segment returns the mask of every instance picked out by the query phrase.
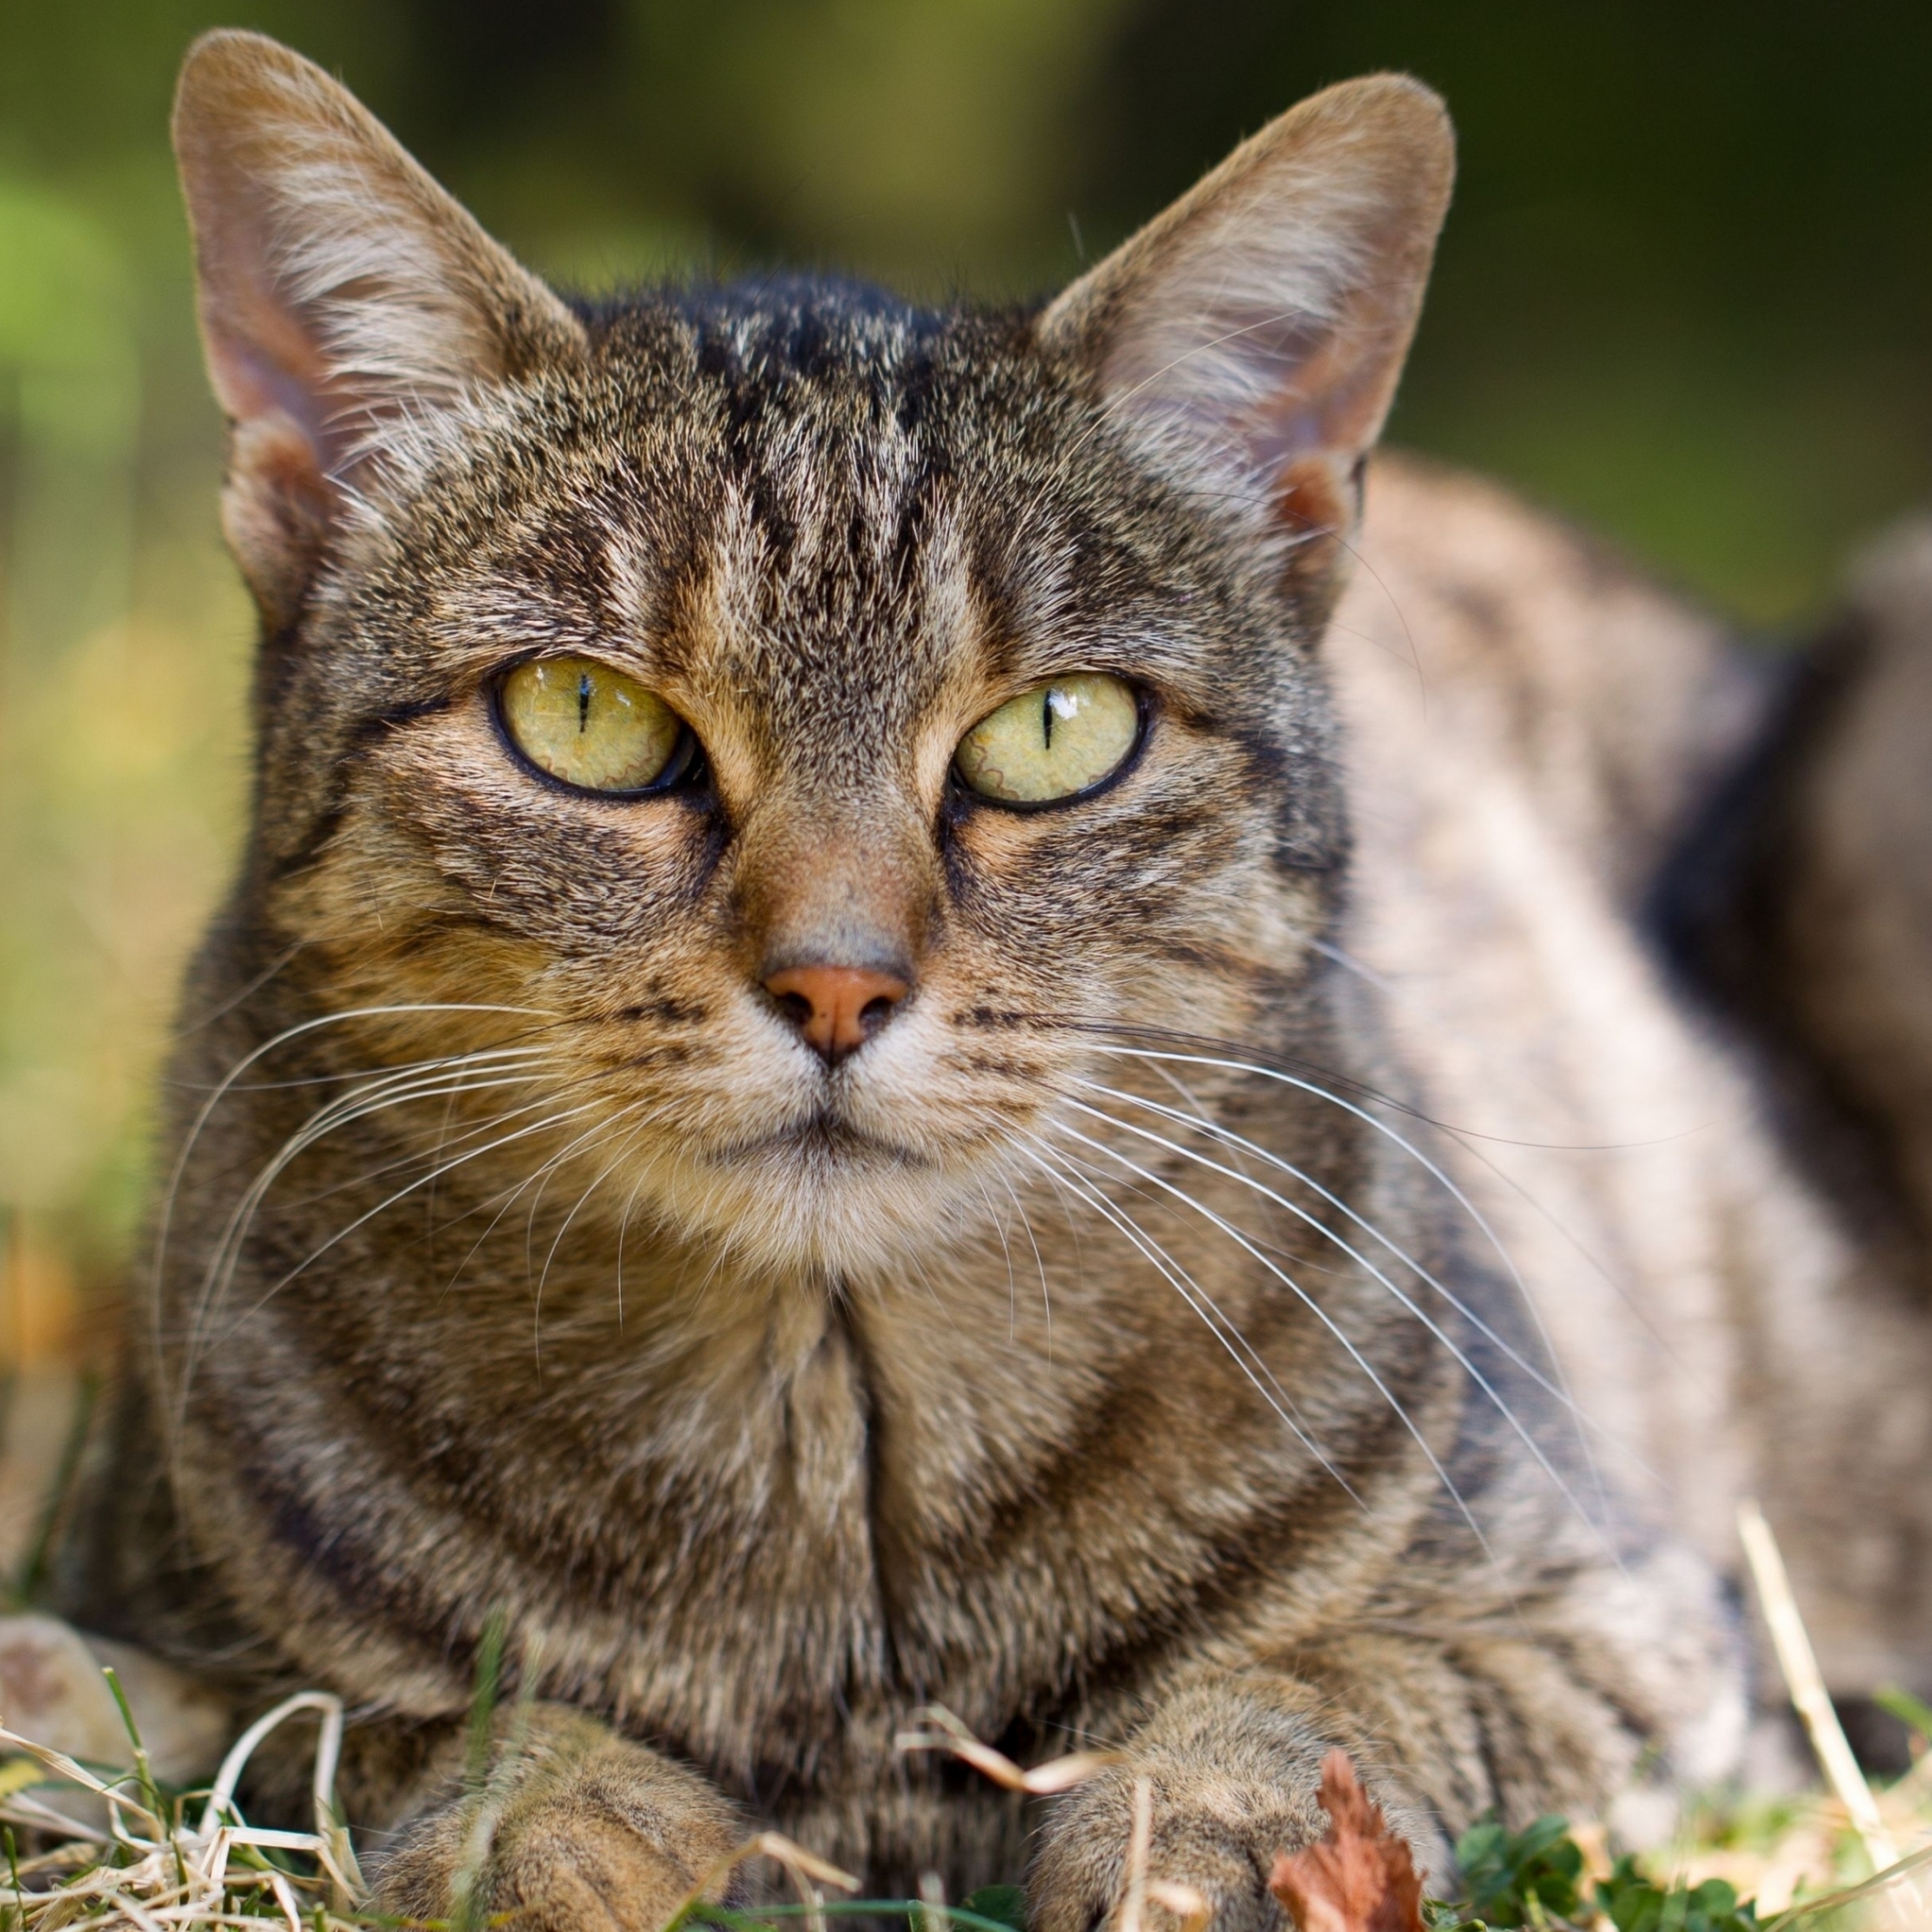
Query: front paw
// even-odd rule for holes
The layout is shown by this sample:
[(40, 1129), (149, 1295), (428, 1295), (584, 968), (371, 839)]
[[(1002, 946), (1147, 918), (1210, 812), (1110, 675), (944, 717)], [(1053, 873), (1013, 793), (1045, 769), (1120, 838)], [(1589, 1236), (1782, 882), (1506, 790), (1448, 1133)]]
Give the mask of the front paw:
[(1136, 1784), (1145, 1782), (1145, 1877), (1156, 1886), (1143, 1909), (1142, 1925), (1173, 1932), (1174, 1912), (1162, 1903), (1162, 1884), (1189, 1888), (1207, 1909), (1212, 1932), (1281, 1932), (1287, 1919), (1268, 1887), (1278, 1856), (1298, 1851), (1323, 1838), (1330, 1821), (1316, 1800), (1315, 1779), (1257, 1779), (1199, 1764), (1179, 1764), (1156, 1757), (1096, 1779), (1061, 1803), (1047, 1829), (1028, 1880), (1028, 1924), (1033, 1932), (1092, 1932), (1120, 1923), (1131, 1876)]
[(611, 1735), (588, 1718), (564, 1718), (544, 1726), (524, 1762), (479, 1798), (450, 1805), (418, 1822), (380, 1867), (374, 1904), (378, 1912), (405, 1919), (459, 1921), (477, 1926), (504, 1921), (517, 1932), (658, 1932), (694, 1890), (711, 1876), (740, 1839), (737, 1820), (726, 1801), (692, 1774)]

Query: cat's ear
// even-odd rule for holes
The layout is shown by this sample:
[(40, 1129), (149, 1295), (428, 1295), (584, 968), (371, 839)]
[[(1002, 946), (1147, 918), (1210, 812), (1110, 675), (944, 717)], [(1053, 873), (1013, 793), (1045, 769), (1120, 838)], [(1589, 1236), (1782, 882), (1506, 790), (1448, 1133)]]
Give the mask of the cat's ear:
[(562, 303), (488, 236), (345, 90), (303, 58), (258, 34), (223, 30), (205, 35), (189, 53), (179, 83), (172, 128), (194, 243), (201, 325), (213, 390), (233, 428), (223, 519), (231, 544), (272, 625), (292, 616), (359, 473), (409, 417), (429, 414), (483, 386), (512, 379), (548, 359), (580, 353), (584, 331)]
[(1253, 137), (1180, 200), (1062, 294), (1041, 318), (1042, 338), (1077, 358), (1116, 418), (1160, 469), (1290, 539), (1346, 530), (1357, 513), (1359, 468), (1386, 416), (1410, 341), (1454, 175), (1454, 137), (1441, 98), (1412, 78), (1384, 75), (1338, 85), (1300, 104)]

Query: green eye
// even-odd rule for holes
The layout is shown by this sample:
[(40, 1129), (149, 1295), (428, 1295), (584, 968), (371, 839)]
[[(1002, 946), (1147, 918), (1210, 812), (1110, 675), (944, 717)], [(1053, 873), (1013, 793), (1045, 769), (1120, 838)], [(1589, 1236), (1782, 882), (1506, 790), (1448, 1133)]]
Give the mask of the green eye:
[(1067, 799), (1089, 790), (1117, 771), (1135, 748), (1141, 726), (1140, 704), (1130, 686), (1106, 675), (1081, 673), (1059, 677), (1013, 699), (976, 724), (962, 741), (956, 755), (956, 769), (965, 784), (986, 798), (1015, 805), (1038, 805)]
[(498, 701), (503, 726), (520, 753), (541, 771), (565, 783), (589, 791), (616, 793), (643, 791), (674, 775), (673, 764), (688, 757), (691, 741), (681, 720), (663, 701), (633, 679), (595, 660), (576, 656), (531, 659), (512, 669), (499, 686)]

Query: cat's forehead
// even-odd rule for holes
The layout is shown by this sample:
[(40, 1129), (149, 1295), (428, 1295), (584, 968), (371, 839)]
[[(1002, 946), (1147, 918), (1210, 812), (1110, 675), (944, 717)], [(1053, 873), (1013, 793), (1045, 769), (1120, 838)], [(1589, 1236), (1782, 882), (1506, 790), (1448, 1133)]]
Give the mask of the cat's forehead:
[(659, 378), (633, 391), (647, 398), (615, 431), (635, 459), (634, 485), (608, 498), (602, 534), (608, 615), (646, 651), (655, 670), (713, 701), (814, 715), (897, 729), (985, 639), (986, 531), (975, 527), (982, 491), (962, 475), (982, 468), (991, 452), (971, 446), (934, 357), (934, 334), (908, 313), (881, 308), (842, 314), (838, 306), (689, 317), (681, 339), (612, 343), (609, 354)]
[[(967, 435), (940, 358), (943, 336), (884, 306), (851, 313), (807, 305), (792, 312), (700, 316), (692, 329), (685, 441), (653, 480), (663, 496), (683, 496), (699, 516), (681, 550), (693, 608), (706, 611), (718, 645), (774, 660), (777, 670), (803, 651), (814, 661), (867, 649), (885, 632), (923, 630), (926, 605), (967, 574), (974, 553), (974, 489), (959, 489), (962, 473), (979, 471), (991, 454)], [(660, 563), (647, 528), (639, 532), (638, 565), (646, 573)], [(663, 472), (689, 463), (689, 477)]]
[(1124, 520), (1090, 469), (1066, 458), (1078, 434), (1078, 407), (1013, 326), (977, 316), (933, 317), (884, 301), (859, 303), (836, 292), (820, 303), (639, 305), (601, 320), (591, 364), (515, 419), (495, 441), (498, 488), (475, 492), (475, 508), (447, 556), (449, 612), (467, 635), (501, 630), (570, 650), (601, 641), (645, 654), (651, 669), (795, 698), (842, 687), (870, 686), (882, 704), (917, 703), (970, 656), (980, 668), (1021, 670), (1029, 649), (1062, 652), (1107, 609), (1118, 615), (1160, 586), (1159, 548)]

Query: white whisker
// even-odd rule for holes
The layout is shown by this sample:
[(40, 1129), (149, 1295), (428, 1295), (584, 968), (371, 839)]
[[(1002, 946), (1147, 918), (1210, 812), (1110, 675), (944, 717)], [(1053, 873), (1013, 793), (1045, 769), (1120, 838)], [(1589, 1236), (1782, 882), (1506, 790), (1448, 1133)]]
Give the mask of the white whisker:
[[(1558, 1382), (1550, 1378), (1470, 1306), (1383, 1230), (1309, 1174), (1202, 1113), (1188, 1114), (1134, 1093), (1082, 1080), (1077, 1083), (1108, 1097), (1151, 1110), (1163, 1118), (1203, 1133), (1230, 1147), (1252, 1154), (1307, 1189), (1387, 1250), (1534, 1383), (1588, 1427), (1608, 1436)], [(1324, 1223), (1291, 1202), (1281, 1204), (1383, 1281), (1381, 1272)], [(1241, 1177), (1245, 1184), (1254, 1185), (1243, 1170)]]
[[(371, 1083), (339, 1098), (316, 1113), (282, 1145), (256, 1177), (231, 1211), (212, 1252), (188, 1326), (176, 1419), (183, 1417), (194, 1372), (203, 1355), (208, 1324), (230, 1287), (253, 1221), (276, 1181), (301, 1155), (334, 1131), (359, 1119), (424, 1097), (437, 1097), (448, 1090), (444, 1074), (419, 1079), (412, 1071), (389, 1081)], [(486, 1082), (463, 1081), (463, 1091), (475, 1091), (493, 1087), (525, 1085), (536, 1074), (506, 1074)], [(535, 1102), (494, 1117), (497, 1124), (542, 1103)]]
[[(541, 1318), (542, 1295), (551, 1268), (562, 1241), (578, 1213), (604, 1181), (622, 1162), (641, 1134), (662, 1108), (637, 1119), (620, 1144), (617, 1152), (587, 1186), (563, 1220), (553, 1238), (537, 1282), (533, 1318), (533, 1346), (541, 1363)], [(610, 1120), (612, 1126), (633, 1108), (625, 1108)]]
[[(294, 1132), (258, 1174), (229, 1216), (218, 1242), (204, 1287), (203, 1307), (227, 1256), (244, 1239), (249, 1223), (274, 1183), (300, 1155), (327, 1135), (357, 1120), (415, 1099), (441, 1095), (452, 1069), (466, 1071), (467, 1055), (434, 1063), (438, 1071), (425, 1074), (413, 1065), (384, 1078), (366, 1083), (325, 1105)], [(491, 1068), (497, 1076), (486, 1082), (461, 1081), (466, 1091), (525, 1084), (535, 1074)], [(519, 1050), (536, 1056), (540, 1049)], [(198, 1307), (194, 1326), (198, 1326), (201, 1312)]]
[[(1304, 1208), (1247, 1174), (1161, 1136), (1075, 1100), (1067, 1103), (1087, 1114), (1211, 1172), (1239, 1182), (1324, 1237), (1386, 1290), (1448, 1353), (1520, 1438), (1549, 1479), (1584, 1522), (1591, 1522), (1568, 1484), (1511, 1407), (1456, 1340), (1384, 1272), (1348, 1241)], [(1274, 1162), (1300, 1181), (1307, 1178), (1284, 1162)], [(1340, 1207), (1333, 1194), (1309, 1182), (1324, 1198)], [(1254, 1142), (1241, 1141), (1248, 1150), (1273, 1159)], [(1173, 1111), (1152, 1102), (1139, 1102), (1171, 1117)], [(1205, 1127), (1209, 1124), (1190, 1120), (1187, 1124)], [(1117, 1097), (1133, 1102), (1137, 1097), (1121, 1093)]]
[(1035, 1162), (1058, 1188), (1063, 1185), (1086, 1204), (1100, 1212), (1163, 1276), (1202, 1322), (1257, 1391), (1324, 1470), (1361, 1507), (1363, 1501), (1301, 1423), (1296, 1408), (1267, 1364), (1195, 1279), (1118, 1204), (1109, 1200), (1098, 1185), (1069, 1170), (1045, 1143), (1025, 1136), (1036, 1150)]
[(1585, 1427), (1586, 1415), (1571, 1392), (1560, 1357), (1541, 1309), (1504, 1241), (1465, 1191), (1440, 1165), (1404, 1135), (1359, 1106), (1309, 1080), (1282, 1070), (1241, 1059), (1102, 1043), (1099, 1049), (1150, 1061), (1176, 1061), (1256, 1075), (1284, 1084), (1331, 1105), (1362, 1122), (1419, 1164), (1445, 1191), (1477, 1229), (1501, 1262), (1535, 1330), (1546, 1359), (1551, 1363), (1560, 1395), (1576, 1425), (1578, 1444), (1595, 1486), (1602, 1493), (1602, 1481)]
[[(562, 1147), (515, 1185), (485, 1197), (471, 1212), (480, 1212), (500, 1199), (502, 1203), (458, 1264), (443, 1291), (444, 1295), (454, 1289), (466, 1268), (527, 1188), (547, 1182), (549, 1175), (580, 1148), (647, 1103), (639, 1100), (621, 1108), (614, 1114), (605, 1116)], [(534, 1261), (526, 1242), (526, 1268)], [(557, 1116), (555, 1124), (575, 1116)], [(577, 1114), (588, 1110), (588, 1105), (574, 1110)]]
[(237, 1327), (262, 1309), (272, 1298), (338, 1244), (398, 1202), (441, 1175), (500, 1148), (558, 1125), (590, 1110), (592, 1104), (586, 1102), (557, 1115), (548, 1116), (440, 1165), (430, 1174), (408, 1184), (344, 1225), (294, 1267), (270, 1285), (241, 1317)]
[(318, 1030), (361, 1019), (452, 1012), (492, 1012), (550, 1022), (551, 1016), (528, 1008), (448, 1002), (364, 1007), (319, 1016), (288, 1027), (258, 1045), (235, 1064), (208, 1094), (185, 1135), (162, 1195), (150, 1274), (153, 1341), (158, 1357), (165, 1351), (164, 1312), (167, 1305), (164, 1291), (165, 1262), (176, 1201), (190, 1160), (213, 1114), (249, 1069), (275, 1050)]
[(1054, 1123), (1056, 1130), (1090, 1148), (1177, 1200), (1226, 1235), (1293, 1292), (1338, 1341), (1411, 1436), (1435, 1473), (1446, 1494), (1453, 1500), (1486, 1556), (1493, 1560), (1486, 1535), (1434, 1449), (1407, 1411), (1362, 1352), (1313, 1296), (1273, 1260), (1238, 1228), (1183, 1190), (1121, 1153), (1062, 1123)]

